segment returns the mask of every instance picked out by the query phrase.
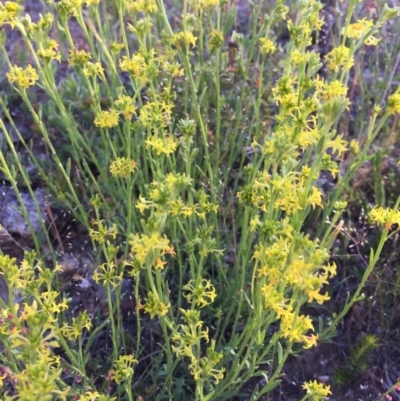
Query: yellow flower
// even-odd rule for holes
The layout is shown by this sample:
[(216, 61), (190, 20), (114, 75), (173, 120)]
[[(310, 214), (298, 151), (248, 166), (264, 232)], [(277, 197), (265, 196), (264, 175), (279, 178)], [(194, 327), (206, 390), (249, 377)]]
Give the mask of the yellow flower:
[(173, 76), (182, 76), (184, 75), (184, 71), (181, 67), (179, 63), (176, 62), (172, 63), (168, 62), (170, 61), (164, 61), (162, 65), (163, 69), (168, 73)]
[(346, 70), (350, 69), (354, 64), (354, 57), (350, 55), (350, 49), (343, 45), (341, 45), (331, 50), (331, 52), (326, 55), (325, 58), (328, 63), (328, 67), (332, 70), (336, 72), (341, 68), (343, 68)]
[(0, 4), (0, 27), (5, 24), (9, 24), (12, 28), (14, 28), (16, 23), (16, 19), (19, 14), (23, 12), (24, 8), (19, 4), (16, 2), (6, 1), (4, 4)]
[(37, 55), (45, 62), (48, 63), (52, 61), (53, 60), (57, 60), (60, 64), (61, 60), (61, 55), (57, 50), (59, 45), (58, 44), (55, 40), (50, 40), (48, 44), (47, 48), (42, 48), (37, 51)]
[(311, 381), (307, 383), (304, 383), (302, 387), (307, 393), (307, 395), (312, 396), (308, 398), (312, 401), (321, 401), (325, 399), (328, 395), (332, 394), (330, 390), (330, 386), (326, 386), (321, 383), (317, 383), (316, 381), (312, 382)]
[(164, 138), (160, 138), (155, 135), (145, 140), (146, 145), (146, 149), (150, 147), (154, 150), (157, 156), (164, 154), (168, 155), (174, 152), (175, 152), (176, 148), (177, 148), (178, 142), (176, 138), (170, 135), (165, 135), (165, 137)]
[(95, 222), (93, 224), (98, 226), (98, 231), (91, 229), (89, 230), (89, 234), (92, 239), (100, 244), (101, 244), (105, 243), (106, 237), (110, 237), (114, 240), (118, 234), (117, 226), (114, 224), (110, 227), (107, 226), (102, 223), (102, 219), (101, 221)]
[(221, 0), (195, 0), (197, 6), (201, 8), (215, 7), (219, 5), (220, 1)]
[(317, 345), (317, 341), (319, 337), (318, 333), (317, 335), (303, 336), (305, 345), (303, 346), (305, 349), (309, 349)]
[(77, 400), (78, 401), (114, 401), (118, 398), (116, 397), (110, 397), (109, 395), (101, 394), (96, 391), (88, 391), (84, 394), (81, 394)]
[(382, 38), (377, 38), (371, 35), (372, 36), (368, 37), (365, 41), (365, 44), (369, 46), (377, 46), (381, 39)]
[(118, 115), (115, 109), (111, 109), (108, 111), (101, 111), (101, 113), (95, 118), (94, 123), (97, 127), (104, 128), (110, 128), (114, 127), (118, 125)]
[(184, 286), (183, 285), (183, 289), (189, 291), (189, 293), (183, 296), (188, 300), (189, 304), (190, 303), (201, 308), (211, 304), (217, 296), (215, 288), (209, 280), (203, 279), (199, 284), (195, 283), (194, 280), (190, 280), (189, 283)]
[(76, 50), (70, 50), (70, 55), (68, 61), (70, 67), (74, 67), (76, 66), (81, 68), (85, 67), (85, 66), (89, 60), (91, 60), (92, 56), (91, 54), (83, 50), (79, 50), (75, 49)]
[(110, 170), (111, 174), (115, 177), (121, 177), (125, 178), (127, 177), (136, 169), (137, 165), (135, 161), (129, 158), (121, 157), (123, 158), (118, 158), (112, 162), (110, 166)]
[(400, 225), (400, 211), (389, 208), (383, 209), (385, 208), (375, 206), (370, 212), (369, 216), (371, 221), (375, 223), (379, 226), (381, 226), (388, 231), (393, 225)]
[(392, 95), (391, 95), (388, 100), (388, 105), (387, 110), (389, 114), (393, 114), (396, 113), (400, 114), (400, 93), (396, 93)]
[(181, 31), (181, 32), (175, 34), (173, 38), (173, 43), (178, 49), (183, 50), (184, 45), (186, 49), (189, 49), (192, 45), (193, 49), (195, 47), (197, 38), (193, 35), (193, 33), (189, 31), (185, 31), (185, 32)]
[(125, 6), (127, 11), (132, 11), (136, 13), (142, 12), (153, 13), (157, 12), (158, 8), (157, 7), (156, 0), (125, 0)]
[(359, 20), (355, 23), (349, 25), (347, 29), (347, 37), (355, 39), (359, 39), (369, 31), (374, 25), (373, 21), (371, 20), (367, 20), (364, 18), (361, 20)]
[(85, 65), (85, 66), (82, 71), (86, 77), (95, 77), (103, 74), (104, 70), (100, 62), (93, 63), (91, 62), (87, 62)]
[(132, 365), (137, 364), (138, 362), (133, 355), (121, 355), (114, 363), (114, 369), (111, 373), (111, 378), (118, 384), (120, 384), (128, 379), (133, 376), (134, 371), (133, 370)]
[(215, 340), (211, 340), (211, 345), (207, 349), (206, 356), (201, 358), (192, 357), (189, 367), (190, 372), (195, 380), (198, 381), (213, 380), (216, 385), (222, 379), (223, 379), (226, 368), (224, 367), (220, 369), (215, 369), (215, 367), (220, 361), (223, 357), (223, 352), (215, 352)]
[(262, 38), (258, 41), (260, 42), (260, 47), (261, 53), (266, 55), (267, 54), (272, 53), (276, 50), (276, 46), (274, 44), (270, 39), (266, 38)]
[(52, 313), (59, 313), (64, 310), (68, 309), (68, 307), (65, 298), (64, 301), (60, 303), (56, 303), (56, 300), (59, 295), (59, 293), (55, 291), (45, 291), (40, 294), (40, 298), (42, 301), (42, 309), (47, 312)]
[(327, 141), (326, 146), (325, 144), (325, 149), (332, 148), (332, 153), (336, 153), (339, 157), (341, 156), (343, 152), (347, 151), (347, 147), (348, 143), (346, 140), (342, 139), (342, 135), (339, 135), (335, 137), (335, 139)]
[(209, 35), (208, 40), (208, 45), (211, 51), (221, 47), (223, 44), (223, 34), (222, 32), (217, 30), (213, 30)]
[(149, 262), (147, 259), (151, 256), (151, 260), (150, 263), (153, 263), (159, 257), (168, 253), (172, 255), (173, 249), (170, 245), (167, 236), (161, 237), (159, 233), (154, 233), (150, 235), (143, 234), (140, 236), (136, 233), (135, 235), (131, 234), (129, 243), (131, 246), (131, 251), (137, 261), (140, 265), (144, 265), (146, 261)]
[(124, 44), (123, 43), (119, 43), (115, 41), (112, 41), (110, 45), (110, 49), (113, 54), (117, 54), (124, 48)]
[(319, 81), (317, 85), (317, 94), (320, 94), (323, 100), (325, 101), (329, 101), (334, 99), (337, 97), (345, 97), (347, 93), (348, 89), (346, 85), (342, 84), (340, 81), (336, 80), (329, 83), (327, 83)]
[(154, 202), (150, 201), (148, 201), (141, 195), (139, 195), (139, 199), (135, 207), (139, 210), (141, 214), (144, 214), (144, 212), (146, 209), (150, 209), (153, 205), (154, 207)]
[(120, 60), (120, 67), (122, 71), (130, 73), (134, 78), (139, 78), (142, 76), (145, 69), (146, 65), (144, 58), (141, 54), (134, 54), (130, 59), (126, 56), (122, 56), (124, 57)]
[(157, 269), (162, 270), (164, 270), (164, 266), (168, 263), (164, 261), (163, 261), (159, 258), (157, 258), (154, 264), (154, 267), (157, 271)]
[(15, 65), (11, 69), (9, 73), (7, 73), (7, 78), (11, 84), (15, 82), (17, 83), (17, 85), (24, 89), (26, 89), (34, 85), (39, 78), (37, 73), (35, 69), (30, 65), (29, 65), (24, 69)]
[(101, 284), (104, 286), (111, 285), (115, 291), (115, 287), (118, 287), (122, 280), (122, 271), (120, 274), (118, 271), (118, 266), (111, 262), (109, 263), (104, 263), (98, 267), (93, 276), (93, 279), (96, 283)]
[[(358, 39), (362, 38), (364, 35), (368, 34), (374, 26), (374, 22), (372, 20), (368, 20), (364, 19), (360, 20), (355, 23), (349, 25), (347, 31), (347, 35), (349, 38)], [(365, 44), (371, 46), (376, 46), (381, 39), (376, 38), (371, 35), (365, 39)]]
[(171, 121), (172, 115), (172, 105), (168, 104), (163, 101), (159, 102), (150, 102), (144, 105), (141, 109), (139, 118), (144, 127), (149, 128), (154, 128), (167, 127)]
[(150, 318), (152, 319), (156, 316), (162, 317), (168, 313), (168, 310), (170, 306), (170, 303), (166, 304), (159, 300), (157, 294), (153, 294), (150, 290), (148, 293), (148, 298), (146, 298), (146, 303), (144, 307), (145, 312), (149, 314), (150, 314)]
[(133, 98), (130, 97), (126, 95), (121, 95), (115, 100), (114, 105), (115, 109), (124, 116), (125, 119), (130, 120), (134, 114), (135, 116), (136, 114), (136, 109)]
[(69, 340), (74, 340), (81, 336), (84, 328), (88, 330), (92, 329), (92, 322), (86, 310), (80, 314), (76, 318), (72, 318), (72, 326), (69, 326), (65, 321), (59, 331), (63, 334), (63, 336)]

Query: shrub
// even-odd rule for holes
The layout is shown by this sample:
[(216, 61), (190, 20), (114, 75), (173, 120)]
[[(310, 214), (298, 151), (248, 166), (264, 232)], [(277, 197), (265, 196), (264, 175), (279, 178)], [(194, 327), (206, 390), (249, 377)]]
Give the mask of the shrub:
[[(71, 300), (60, 282), (63, 272), (51, 237), (44, 226), (43, 232), (54, 261), (44, 259), (43, 240), (35, 233), (35, 250), (26, 253), (21, 263), (3, 254), (0, 267), (9, 289), (9, 304), (3, 303), (1, 325), (3, 398), (9, 400), (131, 400), (135, 399), (224, 400), (241, 394), (255, 401), (278, 386), (287, 358), (332, 337), (337, 324), (355, 302), (362, 299), (361, 290), (377, 262), (385, 240), (397, 231), (399, 200), (393, 209), (374, 208), (369, 217), (383, 229), (377, 249), (373, 250), (359, 286), (336, 316), (320, 317), (318, 325), (304, 307), (329, 302), (328, 284), (337, 272), (328, 253), (343, 224), (340, 216), (346, 208), (345, 192), (354, 174), (367, 159), (369, 148), (391, 114), (400, 112), (397, 92), (389, 96), (387, 107), (372, 106), (365, 141), (346, 140), (337, 129), (340, 118), (351, 110), (347, 91), (355, 56), (363, 46), (379, 46), (379, 30), (400, 11), (384, 6), (376, 19), (351, 21), (357, 2), (350, 0), (338, 42), (323, 58), (316, 48), (323, 23), (321, 2), (301, 0), (287, 6), (282, 2), (252, 2), (249, 32), (238, 32), (234, 2), (213, 0), (185, 0), (181, 9), (160, 0), (48, 1), (49, 11), (34, 23), (17, 1), (0, 4), (0, 23), (18, 30), (23, 37), (28, 63), (24, 66), (13, 65), (7, 54), (3, 29), (1, 45), (8, 67), (7, 79), (22, 99), (50, 155), (41, 159), (20, 133), (7, 107), (7, 98), (0, 100), (4, 116), (0, 122), (8, 147), (0, 155), (2, 172), (17, 194), (21, 183), (34, 195), (30, 174), (19, 156), (11, 132), (17, 135), (48, 193), (88, 230), (96, 266), (93, 279), (106, 295), (107, 313), (67, 313)], [(122, 316), (121, 299), (126, 278), (133, 279), (134, 322), (128, 325)], [(322, 400), (330, 393), (329, 386), (311, 382), (304, 384), (305, 399)], [(321, 188), (320, 174), (327, 174), (336, 185), (328, 192)], [(84, 45), (75, 44), (76, 26)], [(34, 100), (40, 91), (43, 102)], [(67, 62), (67, 75), (60, 72)], [(29, 217), (21, 201), (22, 214)]]

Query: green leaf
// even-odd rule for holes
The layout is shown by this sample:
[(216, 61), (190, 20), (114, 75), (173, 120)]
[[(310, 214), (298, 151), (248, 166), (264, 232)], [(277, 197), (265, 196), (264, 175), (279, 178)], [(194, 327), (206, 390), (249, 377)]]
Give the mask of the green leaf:
[(386, 206), (385, 205), (385, 194), (384, 181), (382, 177), (381, 171), (382, 161), (382, 154), (383, 154), (382, 150), (378, 150), (378, 151), (374, 159), (374, 165), (373, 163), (374, 169), (373, 177), (374, 185), (374, 189), (376, 201), (376, 204), (382, 207)]
[(207, 89), (209, 88), (205, 87), (201, 94), (199, 98), (199, 105), (201, 106), (203, 102), (204, 97), (207, 92)]
[(277, 342), (278, 352), (278, 363), (280, 364), (282, 360), (283, 352), (282, 347), (280, 343), (281, 342)]
[(271, 391), (278, 386), (281, 382), (281, 380), (277, 380), (270, 382), (264, 387), (260, 393), (260, 395), (264, 394)]
[(322, 320), (321, 316), (319, 316), (318, 321), (318, 333), (322, 333), (323, 329), (323, 318)]
[(66, 164), (66, 173), (69, 177), (70, 176), (71, 166), (71, 160), (69, 157)]
[(61, 32), (65, 32), (65, 30), (61, 23), (58, 21), (57, 22), (57, 27)]
[(5, 44), (6, 40), (6, 34), (4, 29), (3, 28), (0, 32), (0, 45), (2, 48)]
[(214, 395), (215, 391), (213, 391), (204, 397), (203, 398), (204, 401), (209, 401), (212, 397)]

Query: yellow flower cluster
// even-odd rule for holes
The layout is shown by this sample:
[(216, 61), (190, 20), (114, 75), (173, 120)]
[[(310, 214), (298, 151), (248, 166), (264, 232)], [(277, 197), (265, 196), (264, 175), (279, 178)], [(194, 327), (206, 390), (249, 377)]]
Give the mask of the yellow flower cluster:
[(396, 93), (389, 96), (387, 108), (388, 113), (391, 114), (397, 113), (400, 114), (400, 93)]
[(134, 372), (132, 366), (138, 362), (133, 355), (121, 355), (114, 363), (114, 369), (111, 371), (109, 373), (113, 381), (114, 381), (118, 384), (120, 384), (132, 377)]
[(178, 357), (185, 357), (194, 358), (193, 348), (203, 339), (207, 342), (209, 341), (208, 328), (204, 330), (202, 329), (203, 323), (200, 319), (200, 311), (195, 309), (188, 310), (180, 309), (185, 323), (178, 325), (178, 329), (172, 336), (172, 340), (174, 344), (172, 347), (173, 353), (174, 351)]
[[(314, 329), (310, 318), (306, 316), (299, 316), (294, 313), (296, 302), (304, 302), (300, 299), (306, 299), (308, 303), (315, 301), (320, 304), (330, 299), (327, 294), (321, 294), (321, 289), (336, 272), (336, 265), (325, 264), (330, 257), (326, 249), (318, 248), (318, 244), (298, 234), (294, 237), (290, 231), (285, 232), (271, 244), (261, 243), (257, 246), (253, 254), (257, 269), (257, 285), (262, 296), (265, 310), (274, 312), (277, 319), (281, 319), (281, 336), (287, 339), (291, 342), (304, 343), (304, 347), (308, 348), (316, 344), (317, 336), (307, 334)], [(297, 297), (287, 297), (287, 294), (298, 294)], [(276, 227), (271, 227), (271, 231), (275, 231)], [(257, 225), (262, 225), (259, 221)]]
[(48, 32), (52, 25), (54, 21), (54, 15), (51, 13), (46, 13), (45, 15), (41, 15), (39, 16), (39, 20), (35, 23), (26, 19), (25, 18), (23, 22), (26, 29), (27, 33), (33, 37), (38, 37), (42, 36), (45, 32)]
[(261, 54), (265, 54), (273, 53), (276, 49), (276, 47), (272, 40), (271, 40), (267, 38), (262, 38), (259, 40), (260, 44), (260, 48)]
[(108, 111), (101, 111), (97, 116), (94, 121), (94, 123), (97, 127), (104, 128), (112, 128), (118, 125), (118, 115), (117, 111), (113, 108), (112, 108)]
[(142, 12), (145, 13), (154, 13), (158, 11), (156, 0), (124, 0), (125, 7), (127, 11), (132, 11), (136, 13)]
[(173, 38), (173, 43), (178, 49), (182, 51), (184, 49), (188, 50), (191, 47), (195, 48), (197, 39), (193, 34), (193, 33), (189, 31), (185, 31), (185, 32), (181, 31), (181, 32), (176, 33)]
[(305, 390), (311, 401), (321, 401), (325, 400), (325, 398), (331, 394), (332, 394), (330, 390), (330, 386), (326, 386), (322, 384), (315, 381), (311, 382), (311, 381), (307, 383), (302, 384), (304, 385), (301, 387)]
[(13, 29), (15, 26), (16, 22), (16, 18), (23, 12), (24, 8), (17, 2), (9, 1), (5, 1), (5, 3), (1, 4), (0, 5), (0, 27), (6, 24), (9, 24)]
[(212, 30), (214, 31), (210, 32), (208, 39), (208, 45), (211, 51), (219, 48), (223, 45), (223, 34), (221, 31), (217, 30)]
[(369, 217), (371, 221), (382, 227), (386, 230), (390, 230), (394, 224), (395, 225), (400, 226), (400, 210), (394, 210), (390, 208), (384, 208), (376, 206), (370, 211)]
[(346, 85), (342, 84), (340, 81), (336, 80), (328, 83), (322, 79), (317, 78), (315, 81), (315, 86), (316, 90), (315, 94), (324, 101), (329, 101), (333, 100), (338, 97), (346, 97), (348, 89)]
[(194, 380), (198, 381), (213, 380), (216, 385), (219, 381), (223, 379), (226, 368), (225, 367), (218, 369), (215, 368), (223, 357), (223, 352), (215, 352), (215, 340), (211, 340), (211, 346), (207, 348), (206, 355), (205, 357), (197, 358), (192, 358), (189, 368)]
[(71, 341), (76, 339), (82, 336), (83, 329), (85, 328), (89, 331), (92, 327), (92, 322), (86, 310), (80, 314), (76, 318), (72, 318), (72, 326), (68, 325), (66, 321), (60, 329), (61, 334), (66, 338)]
[(15, 65), (11, 69), (9, 73), (7, 73), (7, 78), (11, 84), (15, 82), (20, 88), (25, 89), (35, 85), (39, 77), (35, 69), (30, 65), (29, 65), (24, 69)]
[(218, 209), (218, 205), (209, 201), (209, 196), (202, 190), (196, 192), (194, 198), (198, 203), (189, 204), (181, 199), (181, 193), (182, 191), (191, 185), (192, 180), (184, 174), (176, 174), (168, 173), (165, 177), (151, 183), (149, 189), (149, 201), (140, 194), (136, 207), (143, 214), (145, 210), (155, 209), (157, 213), (162, 214), (166, 213), (173, 217), (180, 216), (187, 218), (194, 213), (202, 219), (205, 219), (207, 214), (212, 212), (216, 213)]
[(158, 156), (162, 154), (169, 155), (175, 152), (176, 148), (177, 150), (178, 140), (174, 136), (170, 135), (164, 135), (161, 139), (158, 135), (153, 135), (145, 140), (146, 149), (151, 148), (155, 153)]
[(123, 115), (125, 119), (130, 120), (134, 114), (135, 116), (136, 114), (136, 107), (133, 98), (129, 96), (125, 95), (120, 95), (114, 102), (114, 107), (117, 112), (122, 114)]
[(332, 71), (338, 72), (341, 68), (345, 71), (350, 69), (354, 64), (354, 57), (351, 53), (351, 50), (347, 47), (343, 45), (340, 45), (329, 52), (325, 57), (328, 66)]
[(300, 174), (295, 174), (282, 177), (277, 176), (272, 180), (266, 171), (258, 174), (252, 187), (248, 187), (244, 190), (237, 193), (240, 203), (254, 206), (265, 212), (272, 199), (274, 199), (273, 206), (274, 210), (282, 210), (289, 216), (294, 214), (310, 205), (314, 208), (315, 206), (323, 207), (322, 202), (322, 195), (318, 188), (312, 186), (310, 193), (305, 186), (304, 177)]
[(167, 204), (168, 204), (169, 208), (168, 213), (172, 216), (183, 216), (184, 218), (188, 218), (193, 214), (195, 209), (185, 204), (181, 198), (180, 198), (173, 200), (169, 200)]
[[(50, 289), (55, 276), (60, 269), (58, 265), (52, 270), (43, 268), (38, 261), (34, 252), (26, 253), (24, 259), (18, 268), (15, 259), (4, 255), (0, 255), (0, 273), (4, 278), (12, 295), (18, 293), (26, 302), (13, 304), (9, 307), (2, 308), (0, 312), (0, 340), (7, 343), (7, 347), (14, 357), (23, 360), (23, 368), (19, 370), (19, 364), (11, 364), (0, 381), (13, 387), (13, 394), (21, 400), (41, 399), (46, 400), (58, 399), (65, 400), (70, 388), (62, 383), (61, 376), (60, 358), (53, 355), (52, 349), (59, 347), (60, 332), (57, 325), (58, 319), (58, 314), (67, 309), (66, 299), (60, 301), (59, 293)], [(41, 287), (44, 283), (47, 288), (44, 292)]]
[(74, 49), (73, 51), (71, 48), (68, 62), (70, 67), (77, 67), (84, 68), (86, 65), (88, 61), (92, 59), (92, 55), (89, 53), (83, 50)]
[(215, 369), (223, 357), (223, 354), (215, 351), (215, 340), (211, 340), (211, 344), (207, 349), (205, 357), (199, 357), (199, 354), (202, 340), (209, 342), (208, 328), (203, 329), (203, 323), (200, 319), (200, 313), (197, 309), (188, 310), (180, 309), (186, 324), (180, 324), (172, 336), (173, 345), (171, 347), (178, 357), (185, 357), (190, 358), (191, 362), (189, 366), (189, 369), (195, 381), (213, 380), (217, 384), (224, 376), (225, 368)]
[(161, 317), (166, 315), (170, 306), (170, 303), (167, 304), (163, 302), (159, 299), (158, 295), (154, 293), (150, 290), (147, 295), (146, 302), (144, 306), (144, 311), (149, 314), (150, 314), (150, 318), (152, 319), (156, 316), (157, 316)]
[(99, 266), (95, 272), (93, 276), (93, 280), (97, 283), (105, 287), (110, 285), (114, 290), (118, 287), (122, 280), (122, 272), (115, 263), (111, 262), (107, 263), (104, 263)]
[(220, 0), (191, 0), (192, 4), (198, 8), (203, 9), (211, 7), (216, 7), (220, 4)]
[(87, 391), (83, 394), (79, 395), (79, 398), (76, 398), (76, 401), (116, 401), (118, 397), (111, 397), (110, 395), (106, 394), (101, 394), (97, 391)]
[(129, 158), (121, 157), (119, 157), (111, 163), (110, 168), (110, 172), (114, 177), (118, 177), (127, 178), (137, 167), (137, 163), (133, 160)]
[(85, 76), (89, 78), (92, 77), (103, 76), (104, 72), (101, 62), (97, 62), (93, 63), (88, 61), (83, 68), (83, 70), (82, 70)]
[(373, 28), (374, 24), (375, 23), (371, 20), (366, 20), (366, 18), (363, 18), (363, 19), (351, 24), (347, 27), (347, 35), (349, 38), (358, 39), (365, 35)]
[(58, 44), (55, 40), (49, 40), (47, 47), (39, 49), (37, 52), (37, 54), (45, 63), (49, 63), (53, 60), (58, 60), (56, 61), (61, 62), (61, 55), (57, 50), (59, 45)]
[(131, 246), (131, 253), (140, 266), (145, 267), (147, 263), (154, 266), (157, 269), (163, 269), (164, 265), (161, 259), (165, 254), (173, 255), (175, 254), (173, 246), (170, 245), (169, 240), (166, 236), (161, 237), (159, 233), (154, 233), (150, 235), (142, 234), (131, 234), (129, 242)]
[(143, 126), (147, 128), (152, 128), (156, 129), (158, 128), (167, 127), (171, 121), (172, 115), (172, 104), (168, 104), (164, 101), (158, 101), (156, 102), (151, 102), (147, 103), (141, 108), (140, 113), (139, 119)]
[(156, 57), (154, 49), (146, 51), (142, 48), (138, 52), (134, 54), (129, 59), (127, 56), (123, 56), (119, 64), (121, 71), (126, 72), (130, 74), (132, 78), (137, 79), (142, 86), (149, 82), (154, 78), (158, 76), (160, 67), (159, 64), (159, 59)]
[[(299, 8), (297, 16), (295, 21), (289, 20), (287, 24), (291, 40), (294, 44), (296, 48), (301, 49), (299, 48), (310, 46), (312, 42), (312, 38), (311, 35), (313, 31), (317, 31), (321, 29), (323, 25), (323, 20), (320, 16), (320, 11), (322, 8), (322, 4), (316, 0), (311, 0), (302, 3), (302, 4)], [(282, 14), (282, 18), (285, 18), (287, 11), (282, 4), (277, 11), (278, 14)]]
[(153, 26), (152, 19), (149, 17), (145, 17), (137, 21), (135, 25), (128, 23), (127, 27), (129, 31), (137, 36), (138, 38), (143, 39), (151, 32), (151, 27)]
[(294, 343), (304, 343), (304, 348), (307, 349), (317, 344), (318, 335), (305, 335), (310, 331), (314, 330), (313, 324), (311, 318), (308, 316), (301, 315), (297, 316), (296, 314), (291, 312), (287, 312), (282, 316), (281, 323), (281, 337), (286, 338), (289, 342)]
[(189, 293), (183, 296), (189, 301), (188, 302), (196, 307), (196, 306), (202, 308), (209, 305), (214, 302), (217, 294), (214, 287), (209, 280), (203, 279), (199, 282), (195, 282), (195, 280), (190, 280), (189, 283), (181, 288)]
[(100, 0), (61, 0), (54, 4), (58, 13), (62, 19), (68, 19), (71, 15), (75, 17), (82, 11), (82, 7), (86, 4), (88, 7), (92, 5), (98, 5), (100, 2)]
[(116, 224), (114, 224), (110, 227), (104, 225), (102, 220), (101, 220), (97, 222), (93, 222), (93, 225), (95, 225), (99, 228), (97, 230), (91, 229), (89, 230), (89, 234), (92, 239), (100, 244), (104, 244), (107, 238), (108, 237), (112, 237), (110, 238), (115, 239), (118, 234), (118, 232)]
[[(60, 365), (60, 357), (51, 355), (50, 350), (44, 349), (34, 355), (27, 356), (25, 369), (15, 376), (15, 390), (18, 395), (17, 399), (22, 401), (37, 400), (50, 401), (54, 399), (65, 401), (69, 398), (70, 387), (64, 385), (62, 390), (59, 383), (62, 383), (62, 368)], [(11, 398), (7, 397), (6, 400), (16, 400), (15, 396)]]
[(355, 39), (359, 39), (363, 37), (368, 34), (369, 34), (366, 38), (364, 42), (367, 45), (372, 46), (376, 46), (379, 42), (381, 40), (370, 34), (373, 31), (374, 26), (374, 22), (371, 20), (367, 20), (364, 17), (363, 19), (349, 25), (347, 29), (347, 37)]

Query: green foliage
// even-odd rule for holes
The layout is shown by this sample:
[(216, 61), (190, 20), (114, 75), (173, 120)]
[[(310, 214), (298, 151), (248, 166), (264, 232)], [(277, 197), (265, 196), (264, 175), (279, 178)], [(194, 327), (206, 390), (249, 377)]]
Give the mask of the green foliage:
[(334, 379), (336, 383), (343, 386), (352, 382), (356, 380), (368, 369), (371, 356), (371, 353), (379, 347), (379, 338), (374, 335), (365, 335), (359, 342), (351, 352), (349, 357), (347, 359), (344, 366), (337, 371), (335, 373)]

